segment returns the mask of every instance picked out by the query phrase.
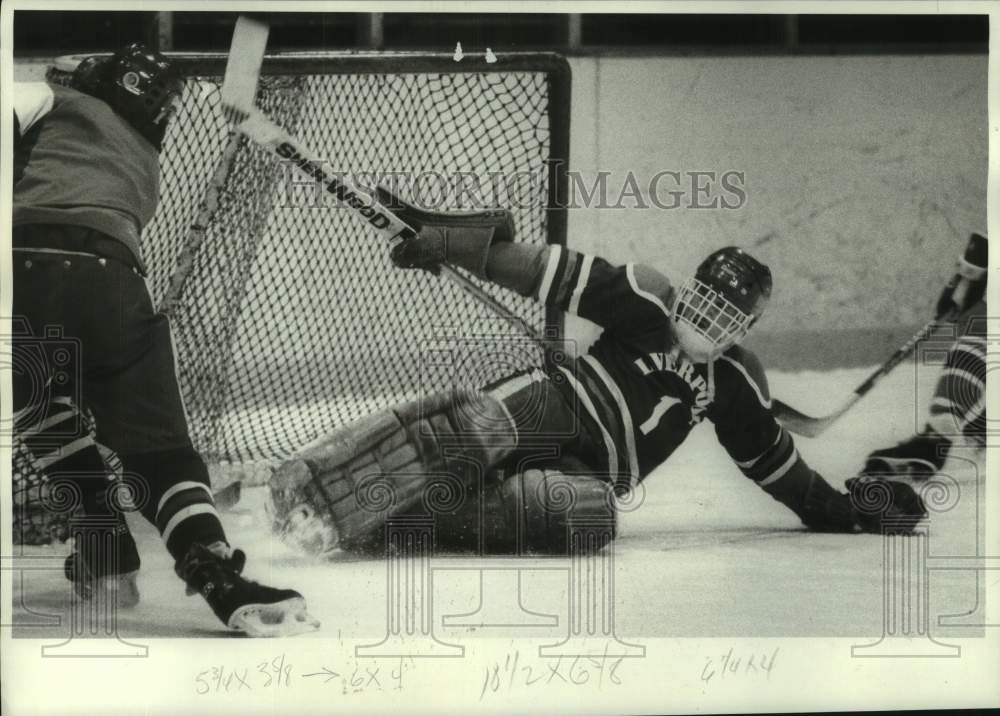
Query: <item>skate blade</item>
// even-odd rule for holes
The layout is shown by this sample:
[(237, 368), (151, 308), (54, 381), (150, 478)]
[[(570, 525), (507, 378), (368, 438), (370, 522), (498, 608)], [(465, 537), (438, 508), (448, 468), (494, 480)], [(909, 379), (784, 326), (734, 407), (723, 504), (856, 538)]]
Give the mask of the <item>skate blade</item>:
[(230, 617), (228, 625), (231, 629), (245, 633), (251, 637), (272, 637), (293, 636), (318, 630), (321, 623), (307, 612), (305, 599), (298, 597), (271, 604), (250, 604), (237, 609)]
[(141, 599), (137, 584), (137, 570), (119, 575), (102, 577), (95, 580), (95, 585), (88, 582), (74, 582), (75, 593), (84, 601), (93, 599), (95, 588), (104, 592), (109, 603), (116, 603), (117, 607), (127, 609), (135, 608)]

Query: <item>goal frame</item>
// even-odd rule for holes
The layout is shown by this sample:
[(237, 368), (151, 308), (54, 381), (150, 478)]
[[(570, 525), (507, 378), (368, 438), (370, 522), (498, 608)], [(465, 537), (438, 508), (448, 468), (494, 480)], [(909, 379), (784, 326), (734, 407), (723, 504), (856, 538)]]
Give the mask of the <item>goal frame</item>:
[[(558, 53), (544, 52), (498, 53), (488, 61), (483, 54), (470, 54), (458, 61), (447, 53), (354, 51), (344, 52), (282, 53), (265, 55), (261, 73), (262, 77), (316, 75), (327, 76), (350, 75), (385, 75), (497, 73), (531, 72), (544, 74), (547, 87), (548, 145), (546, 205), (540, 209), (545, 223), (544, 239), (548, 244), (565, 245), (567, 240), (568, 216), (568, 173), (570, 152), (571, 70), (568, 61)], [(196, 53), (166, 52), (166, 56), (172, 60), (187, 80), (197, 81), (203, 79), (221, 82), (228, 58), (226, 53)], [(564, 339), (564, 314), (556, 308), (544, 307), (544, 337), (547, 343), (561, 343)], [(84, 58), (105, 56), (109, 53), (81, 53), (54, 58), (50, 67), (56, 74), (55, 82), (64, 82)], [(270, 475), (264, 458), (262, 471), (257, 472), (257, 459), (252, 456), (238, 466), (243, 479), (265, 479)], [(30, 488), (31, 472), (20, 476), (15, 471), (13, 487), (22, 479), (22, 486)], [(224, 461), (216, 472), (230, 478), (228, 463)], [(189, 222), (185, 229), (189, 233), (198, 228)], [(179, 269), (175, 263), (165, 269), (173, 273)], [(51, 532), (54, 523), (38, 526)], [(204, 197), (189, 197), (192, 202), (204, 201)], [(556, 354), (545, 350), (546, 361)]]

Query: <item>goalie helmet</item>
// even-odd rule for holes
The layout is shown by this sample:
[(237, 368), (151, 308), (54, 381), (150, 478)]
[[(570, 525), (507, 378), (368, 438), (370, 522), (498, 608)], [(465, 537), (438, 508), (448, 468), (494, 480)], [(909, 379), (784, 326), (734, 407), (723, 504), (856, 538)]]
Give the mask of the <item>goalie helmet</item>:
[(680, 287), (674, 302), (672, 313), (674, 327), (681, 347), (689, 356), (699, 362), (711, 360), (744, 338), (752, 324), (762, 315), (771, 294), (772, 278), (769, 268), (739, 248), (727, 247), (711, 253), (699, 266), (695, 274)]
[(73, 88), (104, 101), (157, 148), (160, 149), (169, 120), (179, 106), (183, 85), (182, 75), (166, 57), (148, 49), (142, 43), (133, 43), (108, 57), (89, 57), (83, 60), (74, 71), (70, 84)]

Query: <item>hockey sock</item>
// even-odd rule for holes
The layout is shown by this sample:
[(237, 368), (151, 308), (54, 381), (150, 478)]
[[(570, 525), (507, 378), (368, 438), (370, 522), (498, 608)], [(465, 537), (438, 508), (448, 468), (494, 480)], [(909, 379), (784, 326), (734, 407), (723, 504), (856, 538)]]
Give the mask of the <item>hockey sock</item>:
[(92, 516), (105, 516), (112, 513), (106, 498), (106, 489), (110, 476), (105, 462), (76, 405), (67, 398), (54, 398), (40, 415), (38, 411), (23, 411), (15, 417), (15, 430), (30, 453), (32, 466), (39, 472), (45, 474), (51, 482), (64, 478), (72, 482), (79, 491), (80, 502), (85, 514)]
[(121, 456), (126, 471), (140, 475), (148, 487), (149, 498), (141, 508), (143, 516), (157, 527), (170, 554), (177, 560), (183, 559), (193, 543), (207, 545), (217, 542), (227, 543), (226, 535), (214, 503), (208, 472), (204, 462), (192, 446), (169, 450)]
[(985, 339), (980, 336), (967, 335), (960, 338), (949, 352), (945, 366), (936, 386), (930, 409), (929, 426), (936, 433), (947, 438), (962, 435), (980, 444), (984, 443), (986, 414), (985, 389), (986, 370), (985, 357), (986, 350)]

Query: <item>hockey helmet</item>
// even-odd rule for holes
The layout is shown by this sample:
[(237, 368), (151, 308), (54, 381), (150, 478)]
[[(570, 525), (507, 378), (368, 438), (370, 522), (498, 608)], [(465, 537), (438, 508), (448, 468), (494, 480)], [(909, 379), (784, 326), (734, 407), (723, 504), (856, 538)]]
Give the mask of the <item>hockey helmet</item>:
[(682, 349), (697, 361), (711, 360), (745, 337), (750, 327), (762, 314), (771, 295), (772, 277), (768, 267), (737, 247), (727, 247), (711, 253), (698, 267), (694, 276), (688, 279), (680, 288), (675, 299), (672, 311), (673, 324)]
[(184, 85), (182, 76), (170, 60), (159, 53), (148, 49), (141, 43), (132, 43), (109, 57), (87, 57), (76, 67), (70, 84), (73, 88), (107, 102), (115, 111), (159, 149), (170, 118), (179, 106)]

